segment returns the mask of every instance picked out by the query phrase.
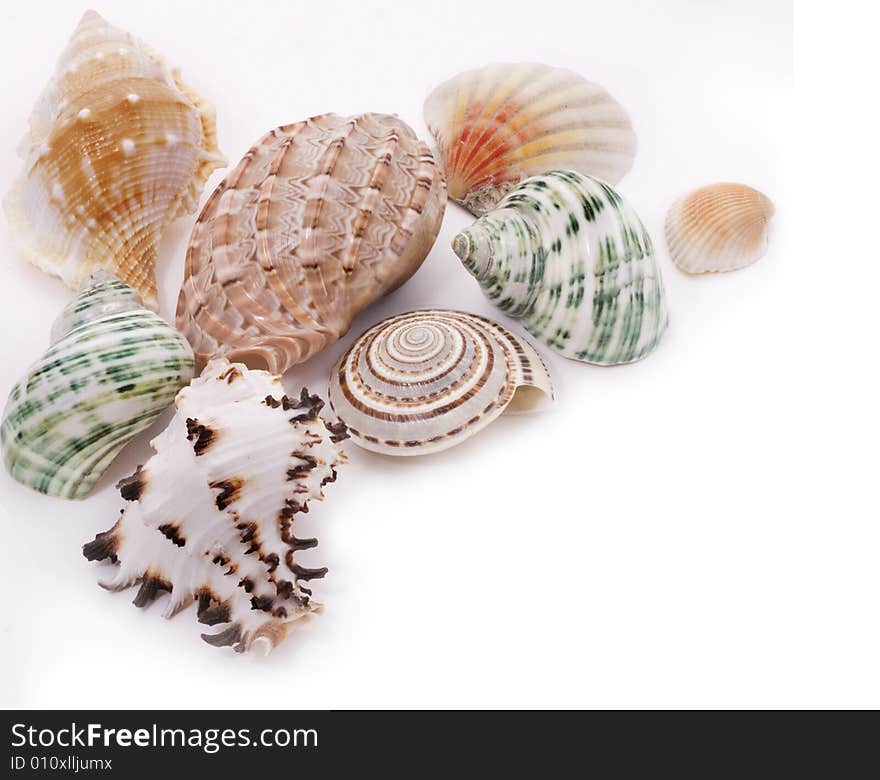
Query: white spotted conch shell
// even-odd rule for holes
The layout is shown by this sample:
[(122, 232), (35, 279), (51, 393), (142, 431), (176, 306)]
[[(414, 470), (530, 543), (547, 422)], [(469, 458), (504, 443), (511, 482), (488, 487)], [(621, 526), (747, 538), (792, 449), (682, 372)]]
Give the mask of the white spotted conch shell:
[(421, 310), (385, 319), (363, 334), (337, 364), (331, 377), (329, 395), (332, 409), (347, 427), (352, 440), (363, 448), (387, 455), (420, 455), (444, 450), (469, 438), (509, 409), (519, 411), (535, 408), (554, 398), (547, 366), (530, 344), (489, 319), (459, 311)]
[(743, 268), (755, 262), (763, 256), (767, 248), (769, 225), (775, 211), (773, 204), (766, 195), (744, 184), (732, 183), (715, 183), (692, 191), (675, 202), (668, 212), (665, 227), (666, 240), (672, 260), (681, 270), (692, 274), (730, 271)]
[(370, 113), (348, 118), (329, 113), (267, 132), (223, 180), (206, 204), (192, 233), (177, 309), (177, 326), (189, 340), (199, 362), (221, 355), (280, 374), (346, 334), (354, 317), (373, 301), (397, 288), (413, 275), (429, 253), (439, 230), (446, 202), (444, 182), (428, 148), (403, 121), (391, 115)]
[(560, 168), (595, 176), (615, 185), (631, 168), (636, 149), (636, 137), (626, 111), (604, 88), (571, 71), (534, 63), (500, 63), (462, 73), (436, 87), (424, 104), (425, 121), (437, 141), (446, 170), (450, 197), (478, 216), (493, 208), (510, 189), (526, 178)]
[(176, 413), (167, 428), (151, 442), (155, 454), (119, 486), (126, 505), (116, 524), (82, 548), (88, 560), (108, 560), (118, 565), (101, 584), (114, 591), (140, 583), (134, 605), (145, 607), (164, 591), (170, 594), (163, 614), (168, 618), (197, 601), (199, 621), (221, 627), (217, 633), (202, 635), (207, 642), (244, 651), (256, 646), (268, 652), (283, 639), (294, 622), (320, 609), (305, 582), (325, 576), (326, 569), (309, 569), (296, 560), (297, 551), (315, 547), (317, 539), (297, 539), (292, 528), (297, 513), (308, 511), (309, 501), (323, 499), (323, 486), (336, 479), (336, 467), (346, 459), (338, 444), (346, 435), (343, 425), (328, 423), (318, 415), (324, 403), (304, 390), (297, 399), (285, 396), (278, 377), (221, 359), (211, 362), (192, 384), (180, 391), (176, 399)]
[(104, 268), (140, 292), (148, 308), (157, 309), (155, 266), (158, 243), (168, 222), (196, 209), (202, 188), (212, 171), (225, 162), (217, 147), (214, 111), (167, 66), (158, 54), (131, 35), (109, 24), (98, 13), (86, 11), (58, 62), (56, 71), (30, 116), (30, 129), (19, 149), (25, 161), (24, 170), (4, 203), (14, 239), (27, 260), (76, 289), (95, 269)]

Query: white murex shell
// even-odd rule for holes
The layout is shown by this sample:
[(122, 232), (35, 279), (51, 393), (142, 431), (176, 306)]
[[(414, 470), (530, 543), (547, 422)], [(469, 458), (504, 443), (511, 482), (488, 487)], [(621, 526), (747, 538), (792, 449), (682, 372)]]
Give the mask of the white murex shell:
[(325, 422), (318, 414), (324, 402), (304, 390), (297, 400), (285, 396), (278, 376), (219, 359), (210, 362), (201, 375), (177, 395), (175, 416), (165, 430), (150, 443), (156, 453), (130, 477), (120, 482), (121, 496), (129, 502), (113, 527), (82, 548), (89, 561), (109, 559), (118, 565), (112, 576), (100, 583), (112, 591), (141, 583), (134, 605), (146, 606), (163, 591), (171, 592), (164, 614), (167, 618), (196, 601), (200, 622), (222, 626), (220, 633), (202, 635), (210, 645), (232, 645), (239, 652), (259, 645), (267, 652), (280, 642), (295, 621), (319, 610), (304, 582), (324, 576), (326, 569), (308, 569), (295, 560), (296, 551), (316, 546), (316, 539), (296, 539), (291, 528), (296, 513), (308, 511), (308, 501), (323, 499), (323, 486), (336, 479), (336, 467), (346, 459), (338, 444), (346, 437), (344, 426)]
[(332, 373), (329, 392), (331, 407), (347, 428), (353, 441), (366, 449), (388, 455), (419, 455), (441, 451), (464, 441), (507, 410), (524, 411), (537, 408), (554, 397), (549, 373), (541, 357), (529, 343), (487, 318), (451, 310), (422, 310), (387, 318), (363, 334), (344, 355)]
[(113, 26), (92, 10), (85, 13), (58, 61), (56, 70), (30, 115), (29, 130), (18, 149), (25, 167), (4, 203), (12, 234), (23, 257), (76, 290), (93, 271), (103, 268), (139, 291), (148, 307), (157, 310), (155, 263), (161, 234), (170, 221), (196, 209), (202, 188), (212, 171), (225, 162), (217, 146), (214, 112), (155, 51), (128, 33)]

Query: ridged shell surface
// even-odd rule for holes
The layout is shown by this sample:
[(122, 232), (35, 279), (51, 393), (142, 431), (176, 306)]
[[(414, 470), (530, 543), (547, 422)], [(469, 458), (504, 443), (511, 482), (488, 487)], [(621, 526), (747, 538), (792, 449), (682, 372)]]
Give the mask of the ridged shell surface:
[(25, 169), (6, 199), (5, 206), (13, 237), (25, 258), (75, 289), (96, 269), (105, 268), (136, 289), (150, 308), (157, 309), (155, 266), (158, 244), (165, 226), (176, 217), (195, 210), (203, 186), (213, 169), (225, 163), (217, 146), (214, 111), (167, 66), (158, 54), (129, 34), (109, 24), (94, 11), (86, 12), (57, 63), (57, 70), (32, 111), (29, 132), (19, 147)]
[(268, 652), (283, 639), (294, 622), (321, 609), (306, 582), (323, 577), (327, 569), (304, 567), (297, 559), (298, 552), (318, 545), (316, 539), (297, 539), (292, 530), (297, 514), (308, 511), (310, 501), (323, 499), (323, 486), (336, 480), (336, 467), (346, 459), (338, 444), (346, 436), (343, 425), (325, 423), (319, 414), (324, 402), (304, 390), (297, 399), (285, 396), (278, 377), (218, 358), (176, 397), (176, 413), (168, 427), (150, 443), (156, 453), (119, 487), (126, 504), (116, 524), (82, 548), (88, 560), (108, 560), (117, 566), (101, 584), (112, 591), (140, 584), (133, 604), (143, 608), (164, 592), (170, 593), (163, 616), (169, 617), (195, 603), (199, 622), (218, 627), (217, 632), (202, 635), (209, 644), (231, 646), (239, 652), (259, 647)]
[(446, 198), (444, 182), (428, 148), (405, 123), (393, 116), (373, 113), (346, 118), (332, 113), (275, 129), (264, 136), (225, 179), (206, 204), (192, 234), (177, 310), (177, 325), (189, 339), (199, 361), (219, 355), (281, 373), (346, 334), (354, 317), (373, 301), (398, 287), (418, 269), (433, 245), (441, 223)]
[(452, 247), (470, 273), (475, 276), (487, 297), (512, 317), (519, 318), (526, 329), (544, 343), (568, 358), (604, 365), (626, 363), (640, 359), (654, 349), (667, 325), (667, 313), (664, 288), (649, 234), (635, 212), (611, 186), (599, 180), (570, 171), (556, 171), (524, 181), (492, 210), (456, 236)]
[(732, 183), (716, 183), (696, 189), (675, 202), (668, 212), (665, 227), (666, 240), (672, 260), (681, 270), (692, 274), (730, 271), (746, 267), (762, 257), (767, 247), (769, 226), (775, 211), (773, 204), (766, 195), (744, 184)]
[(525, 410), (552, 399), (554, 393), (547, 368), (532, 345), (491, 320), (462, 312), (445, 310), (423, 310), (388, 318), (367, 331), (357, 340), (332, 372), (329, 395), (333, 410), (346, 425), (354, 442), (367, 449), (387, 455), (420, 455), (447, 449), (472, 436), (508, 409)]
[(137, 292), (111, 275), (98, 271), (59, 316), (52, 329), (52, 345), (11, 390), (0, 427), (0, 440), (6, 469), (16, 480), (42, 493), (69, 499), (84, 498), (130, 439), (150, 425), (173, 400), (178, 390), (191, 380), (194, 362), (188, 342), (159, 316), (144, 308)]
[(450, 197), (478, 216), (493, 208), (503, 196), (525, 178), (558, 169), (568, 169), (596, 176), (615, 185), (631, 167), (636, 151), (636, 137), (625, 109), (602, 87), (569, 70), (533, 63), (500, 63), (462, 73), (438, 86), (429, 96), (424, 107), (425, 121), (437, 141), (445, 167)]

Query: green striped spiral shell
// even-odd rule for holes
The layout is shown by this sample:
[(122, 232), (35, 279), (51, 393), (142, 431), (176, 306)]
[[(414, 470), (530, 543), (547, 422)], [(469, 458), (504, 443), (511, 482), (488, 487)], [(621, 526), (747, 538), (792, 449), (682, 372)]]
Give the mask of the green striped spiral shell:
[(192, 379), (194, 359), (187, 341), (157, 315), (143, 307), (138, 292), (104, 271), (91, 276), (75, 299), (65, 308), (52, 328), (52, 345), (11, 390), (0, 427), (0, 445), (7, 471), (18, 481), (38, 491), (58, 497), (76, 499), (85, 497), (128, 441), (145, 428), (172, 402), (177, 392)]
[(566, 357), (604, 366), (637, 361), (655, 348), (668, 322), (662, 277), (654, 259), (651, 238), (637, 215), (612, 187), (597, 179), (570, 171), (557, 171), (525, 180), (499, 202), (498, 206), (455, 237), (452, 247), (470, 273), (476, 277), (487, 297), (511, 316), (519, 318), (530, 333)]

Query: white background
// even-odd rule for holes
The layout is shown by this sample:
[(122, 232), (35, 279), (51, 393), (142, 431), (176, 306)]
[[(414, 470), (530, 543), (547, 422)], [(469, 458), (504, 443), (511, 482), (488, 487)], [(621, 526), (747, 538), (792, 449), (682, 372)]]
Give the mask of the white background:
[[(327, 609), (264, 660), (203, 644), (193, 610), (164, 622), (160, 604), (141, 612), (129, 604), (134, 592), (107, 594), (96, 585), (99, 566), (84, 561), (79, 546), (113, 523), (122, 503), (113, 485), (149, 455), (147, 434), (126, 448), (89, 499), (75, 504), (35, 494), (0, 473), (3, 588), (0, 607), (0, 705), (50, 707), (782, 707), (879, 705), (875, 505), (862, 500), (870, 475), (872, 408), (860, 406), (863, 383), (844, 381), (845, 355), (858, 335), (857, 318), (838, 306), (856, 300), (861, 282), (850, 253), (833, 254), (804, 239), (823, 222), (823, 203), (841, 195), (831, 172), (794, 175), (791, 150), (811, 129), (795, 119), (792, 102), (792, 12), (787, 2), (609, 2), (214, 3), (100, 2), (95, 9), (157, 48), (217, 109), (220, 143), (232, 165), (266, 129), (321, 112), (394, 111), (426, 137), (420, 106), (432, 86), (463, 69), (501, 60), (536, 60), (572, 68), (607, 87), (630, 112), (640, 141), (635, 166), (619, 186), (651, 231), (668, 291), (671, 325), (656, 354), (633, 366), (598, 369), (544, 352), (558, 387), (558, 404), (549, 414), (503, 418), (455, 450), (420, 459), (384, 459), (349, 445), (350, 464), (297, 528), (322, 543), (301, 556), (305, 564), (331, 567), (315, 591)], [(778, 210), (768, 254), (752, 268), (721, 276), (689, 279), (670, 263), (663, 239), (664, 211), (682, 191), (717, 180), (741, 180), (770, 194)], [(0, 26), (4, 118), (0, 126), (0, 188), (7, 190), (20, 165), (14, 152), (33, 102), (80, 15), (77, 3), (5, 3)], [(357, 334), (389, 314), (429, 305), (469, 309), (517, 327), (493, 309), (451, 252), (448, 242), (472, 218), (451, 203), (435, 248), (412, 282), (359, 317), (348, 337), (285, 377), (289, 392), (305, 385), (324, 394), (329, 368)], [(0, 231), (1, 395), (46, 347), (51, 321), (70, 296), (66, 288), (15, 257), (4, 224)], [(193, 215), (175, 223), (161, 246), (162, 313), (171, 318)], [(846, 117), (836, 85), (815, 66), (814, 103)], [(831, 138), (843, 158), (857, 131)]]

